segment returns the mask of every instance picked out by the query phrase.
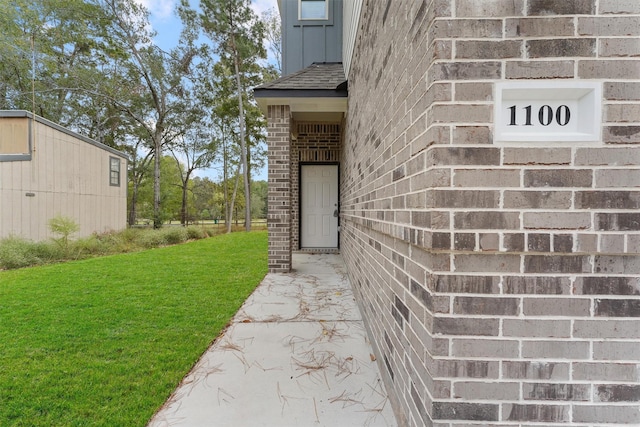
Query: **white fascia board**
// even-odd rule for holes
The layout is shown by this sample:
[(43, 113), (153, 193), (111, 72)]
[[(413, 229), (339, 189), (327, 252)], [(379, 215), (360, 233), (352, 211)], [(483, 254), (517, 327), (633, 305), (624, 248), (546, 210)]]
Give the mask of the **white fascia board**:
[(347, 97), (271, 97), (269, 98), (255, 98), (263, 114), (267, 115), (267, 107), (270, 105), (288, 105), (292, 113), (297, 112), (347, 112)]

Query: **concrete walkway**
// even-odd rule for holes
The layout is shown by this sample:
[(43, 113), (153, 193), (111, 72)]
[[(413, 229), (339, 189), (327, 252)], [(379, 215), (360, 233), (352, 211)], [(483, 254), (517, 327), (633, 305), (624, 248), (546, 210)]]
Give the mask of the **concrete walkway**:
[(209, 348), (171, 397), (149, 423), (150, 427), (187, 426), (251, 427), (256, 426), (300, 427), (305, 426), (396, 426), (396, 422), (349, 283), (342, 257), (334, 254), (293, 254), (294, 272), (289, 274), (269, 274), (244, 304), (222, 336)]

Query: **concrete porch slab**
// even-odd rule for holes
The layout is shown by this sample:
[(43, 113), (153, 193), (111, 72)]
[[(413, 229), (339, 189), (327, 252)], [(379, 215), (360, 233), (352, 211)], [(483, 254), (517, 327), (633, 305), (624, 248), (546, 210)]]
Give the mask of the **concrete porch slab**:
[(269, 274), (245, 303), (232, 321), (231, 325), (206, 352), (171, 397), (148, 424), (153, 427), (176, 426), (393, 426), (397, 425), (389, 402), (340, 255), (332, 254), (293, 254), (294, 272), (287, 274)]

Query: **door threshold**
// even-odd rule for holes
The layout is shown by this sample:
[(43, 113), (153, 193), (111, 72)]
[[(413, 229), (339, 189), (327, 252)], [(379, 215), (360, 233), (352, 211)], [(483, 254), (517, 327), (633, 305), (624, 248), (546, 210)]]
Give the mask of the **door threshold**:
[(339, 254), (340, 252), (339, 248), (302, 248), (300, 249), (294, 252), (300, 253), (311, 254)]

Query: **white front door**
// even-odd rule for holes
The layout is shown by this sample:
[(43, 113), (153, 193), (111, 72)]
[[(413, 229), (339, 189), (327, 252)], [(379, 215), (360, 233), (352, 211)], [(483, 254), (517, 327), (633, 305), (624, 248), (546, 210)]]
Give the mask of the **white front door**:
[(338, 248), (338, 165), (302, 165), (301, 170), (301, 248)]

